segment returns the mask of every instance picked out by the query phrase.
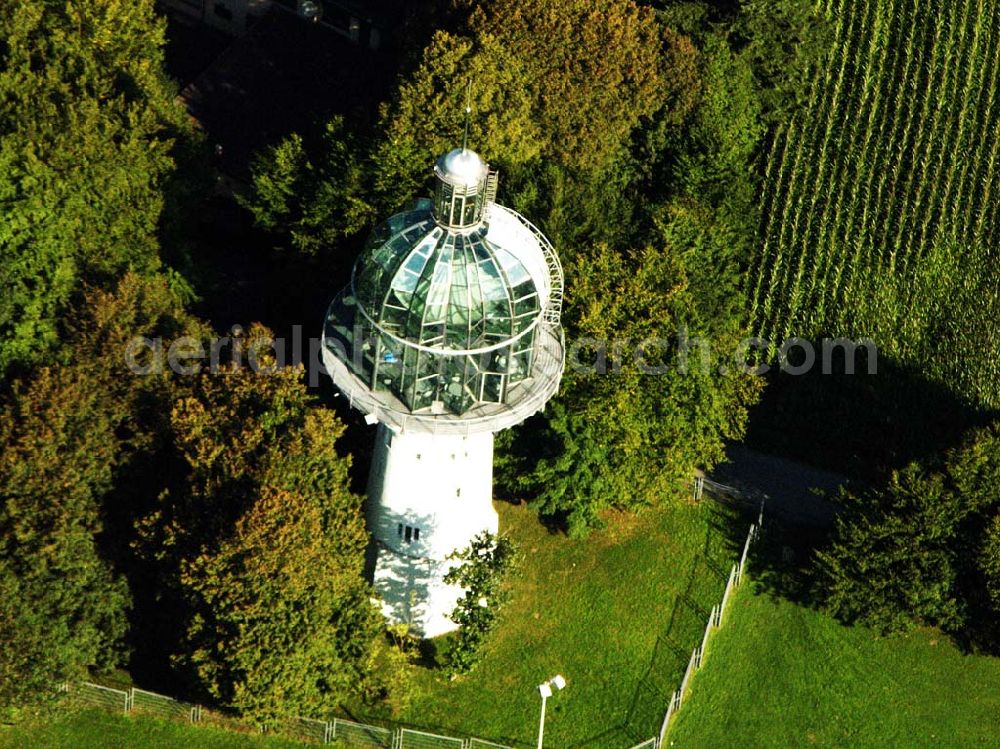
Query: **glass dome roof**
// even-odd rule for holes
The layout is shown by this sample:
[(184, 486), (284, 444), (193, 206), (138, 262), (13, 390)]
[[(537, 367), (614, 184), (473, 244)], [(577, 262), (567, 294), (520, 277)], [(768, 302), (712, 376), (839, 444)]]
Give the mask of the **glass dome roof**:
[(563, 287), (562, 268), (550, 243), (527, 219), (495, 202), (496, 175), (478, 155), (467, 149), (455, 149), (437, 160), (434, 171), (437, 181), (433, 199), (419, 199), (411, 209), (394, 215), (375, 229), (353, 269), (351, 284), (332, 302), (324, 329), (323, 361), (338, 387), (349, 396), (351, 403), (375, 417), (398, 425), (425, 424), (459, 433), (510, 426), (534, 412), (554, 393), (562, 373), (564, 344), (559, 320)]
[(414, 210), (395, 215), (376, 229), (354, 270), (354, 290), (359, 308), (376, 328), (404, 345), (446, 353), (475, 353), (492, 350), (526, 333), (537, 321), (541, 308), (539, 292), (532, 274), (516, 254), (492, 240), (485, 225), (469, 233), (450, 232), (433, 220), (429, 201), (420, 201)]

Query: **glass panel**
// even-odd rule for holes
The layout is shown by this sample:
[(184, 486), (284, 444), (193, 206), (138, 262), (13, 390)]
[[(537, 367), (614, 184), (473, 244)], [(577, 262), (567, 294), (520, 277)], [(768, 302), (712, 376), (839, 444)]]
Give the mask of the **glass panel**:
[(530, 276), (525, 268), (515, 256), (501, 248), (496, 248), (495, 254), (500, 265), (507, 277), (510, 286), (514, 286), (530, 280)]
[(515, 316), (520, 316), (537, 312), (538, 310), (538, 300), (537, 295), (532, 295), (515, 299), (513, 306), (513, 312)]
[(530, 375), (531, 351), (529, 350), (512, 355), (509, 366), (509, 375), (511, 382), (519, 382)]
[(432, 346), (440, 344), (445, 340), (445, 335), (446, 327), (444, 321), (424, 325), (421, 331), (420, 344), (428, 346)]
[(397, 333), (401, 332), (406, 323), (409, 314), (409, 310), (405, 308), (395, 306), (385, 305), (383, 309), (383, 313), (382, 318), (379, 322), (385, 327), (392, 330)]
[(412, 252), (404, 267), (406, 271), (410, 272), (419, 276), (423, 269), (426, 262), (426, 255), (423, 255), (417, 252)]
[(483, 383), (482, 400), (492, 402), (502, 402), (504, 397), (504, 376), (500, 374), (485, 374), (483, 378)]
[(453, 243), (449, 240), (440, 250), (437, 261), (434, 268), (433, 279), (433, 283), (438, 286), (445, 286), (450, 282), (451, 274), (451, 267), (452, 255), (454, 250)]
[(476, 221), (477, 212), (476, 199), (466, 199), (462, 217), (462, 226), (470, 226)]
[(392, 288), (403, 293), (411, 293), (415, 290), (420, 277), (405, 267), (396, 276), (392, 284)]
[(441, 398), (448, 410), (457, 414), (464, 412), (463, 382), (464, 369), (462, 357), (447, 357), (444, 369), (444, 379)]
[[(422, 378), (418, 378), (415, 384), (415, 394), (414, 401), (411, 407), (414, 411), (430, 407), (433, 401), (437, 399), (437, 388), (440, 378), (436, 373)], [(431, 358), (428, 354), (421, 352), (421, 363), (417, 370), (422, 370), (424, 366), (423, 360)]]
[[(517, 256), (485, 240), (485, 228), (466, 234), (450, 234), (432, 221), (428, 209), (443, 210), (441, 216), (462, 225), (475, 221), (482, 197), (444, 186), (435, 195), (435, 202), (425, 201), (418, 210), (400, 214), (376, 228), (366, 247), (356, 280), (359, 300), (380, 324), (395, 335), (420, 345), (441, 350), (441, 355), (418, 350), (379, 335), (367, 349), (356, 341), (355, 364), (374, 389), (391, 391), (413, 410), (428, 409), (435, 400), (443, 401), (448, 412), (462, 413), (478, 402), (497, 402), (508, 396), (508, 389), (531, 375), (533, 331), (511, 345), (510, 338), (529, 328), (539, 314), (540, 302), (533, 280)], [(447, 349), (475, 350), (500, 344), (500, 349), (468, 355), (447, 355)]]
[(444, 223), (448, 223), (450, 219), (450, 215), (453, 193), (453, 187), (443, 182), (439, 182), (437, 196), (435, 212), (438, 219)]

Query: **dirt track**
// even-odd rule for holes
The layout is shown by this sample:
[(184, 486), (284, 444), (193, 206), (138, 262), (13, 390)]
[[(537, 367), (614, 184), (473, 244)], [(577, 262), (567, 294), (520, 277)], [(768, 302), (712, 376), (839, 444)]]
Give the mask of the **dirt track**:
[(779, 514), (792, 523), (810, 525), (830, 525), (836, 514), (836, 507), (824, 496), (835, 492), (838, 486), (846, 482), (846, 477), (783, 458), (760, 453), (740, 445), (733, 445), (726, 449), (730, 462), (716, 468), (708, 477), (713, 480), (733, 487), (750, 494), (760, 494), (766, 497), (768, 514)]

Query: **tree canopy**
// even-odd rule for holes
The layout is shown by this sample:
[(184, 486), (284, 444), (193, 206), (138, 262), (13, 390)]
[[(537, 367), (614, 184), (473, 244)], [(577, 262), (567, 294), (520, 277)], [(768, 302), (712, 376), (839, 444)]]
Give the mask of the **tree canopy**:
[(124, 582), (99, 554), (96, 538), (101, 529), (99, 500), (110, 488), (117, 456), (114, 423), (101, 403), (103, 395), (78, 369), (40, 369), (30, 384), (17, 388), (9, 404), (0, 411), (0, 586), (5, 596), (0, 622), (0, 704), (20, 703), (56, 682), (85, 676), (88, 668), (107, 668), (119, 663), (128, 597)]
[(324, 715), (362, 688), (373, 667), (380, 619), (370, 600), (372, 592), (361, 576), (367, 539), (358, 497), (348, 489), (349, 458), (338, 456), (334, 444), (345, 428), (328, 410), (315, 406), (303, 383), (301, 368), (276, 369), (264, 353), (272, 337), (262, 326), (252, 326), (241, 343), (244, 353), (259, 347), (265, 371), (231, 365), (220, 373), (202, 372), (179, 384), (171, 411), (170, 432), (180, 467), (180, 480), (167, 481), (154, 510), (139, 522), (143, 556), (154, 561), (166, 603), (181, 621), (172, 659), (198, 690), (261, 721), (299, 714)]
[(119, 565), (128, 542), (128, 524), (121, 521), (122, 508), (112, 500), (123, 476), (130, 475), (139, 456), (148, 450), (155, 433), (156, 415), (144, 411), (170, 387), (164, 376), (135, 377), (126, 368), (123, 353), (133, 336), (199, 331), (162, 278), (148, 279), (128, 273), (113, 291), (91, 290), (66, 322), (71, 341), (65, 353), (68, 363), (35, 369), (31, 378), (16, 381), (0, 412), (0, 583), (10, 594), (0, 622), (0, 702), (19, 702), (58, 681), (83, 677), (89, 669), (107, 669), (120, 663), (125, 650), (126, 616), (130, 597)]
[(966, 632), (970, 640), (995, 649), (997, 641), (995, 627), (998, 612), (997, 539), (1000, 496), (995, 488), (1000, 480), (1000, 422), (971, 433), (964, 444), (942, 456), (938, 464), (925, 467), (915, 464), (893, 474), (886, 486), (863, 492), (845, 491), (840, 498), (845, 508), (838, 521), (832, 542), (818, 554), (817, 583), (830, 611), (847, 621), (860, 621), (887, 631), (898, 631), (925, 624)]
[(0, 287), (0, 375), (15, 363), (33, 363), (58, 340), (58, 319), (85, 282), (104, 284), (130, 269), (145, 273), (158, 267), (157, 224), (163, 204), (162, 185), (173, 164), (170, 155), (172, 135), (185, 126), (172, 84), (162, 72), (163, 21), (153, 14), (153, 1), (102, 0), (82, 3), (27, 0), (0, 7), (0, 132)]
[(724, 440), (739, 438), (760, 387), (728, 365), (744, 332), (741, 276), (756, 228), (755, 180), (751, 169), (764, 128), (754, 73), (747, 59), (734, 52), (724, 34), (702, 29), (698, 43), (660, 22), (656, 14), (627, 0), (578, 0), (555, 4), (540, 2), (460, 3), (447, 28), (437, 30), (368, 133), (351, 133), (340, 120), (329, 124), (319, 138), (293, 136), (261, 157), (256, 164), (253, 195), (246, 201), (261, 226), (283, 235), (292, 246), (312, 252), (421, 194), (435, 157), (456, 145), (462, 129), (466, 83), (471, 82), (470, 144), (501, 169), (501, 201), (525, 214), (551, 237), (567, 269), (565, 325), (569, 346), (582, 339), (628, 340), (633, 347), (651, 336), (659, 347), (675, 350), (686, 337), (703, 339), (714, 352), (701, 372), (671, 370), (653, 376), (631, 365), (609, 375), (567, 373), (561, 393), (542, 418), (501, 441), (499, 477), (507, 492), (536, 496), (541, 511), (567, 519), (575, 532), (591, 527), (602, 507), (640, 507), (676, 495), (696, 467), (708, 467), (721, 459)]

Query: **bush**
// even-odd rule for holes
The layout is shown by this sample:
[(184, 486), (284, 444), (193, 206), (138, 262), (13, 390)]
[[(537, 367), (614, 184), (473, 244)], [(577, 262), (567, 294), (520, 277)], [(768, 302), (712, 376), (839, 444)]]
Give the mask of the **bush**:
[(857, 494), (844, 490), (840, 498), (845, 510), (838, 519), (833, 542), (817, 555), (820, 592), (829, 611), (846, 622), (858, 621), (887, 632), (904, 630), (919, 624), (939, 626), (953, 632), (962, 629), (980, 644), (996, 648), (994, 627), (988, 626), (1000, 610), (1000, 497), (996, 490), (1000, 476), (1000, 423), (974, 432), (963, 446), (948, 453), (935, 472), (915, 464), (893, 475), (885, 487)]
[(449, 557), (463, 562), (450, 570), (445, 577), (445, 583), (461, 585), (467, 590), (450, 616), (460, 629), (448, 655), (448, 664), (454, 674), (469, 673), (480, 660), (483, 643), (496, 624), (499, 612), (510, 596), (503, 582), (517, 564), (517, 551), (513, 542), (506, 537), (484, 532), (475, 537), (467, 548)]

